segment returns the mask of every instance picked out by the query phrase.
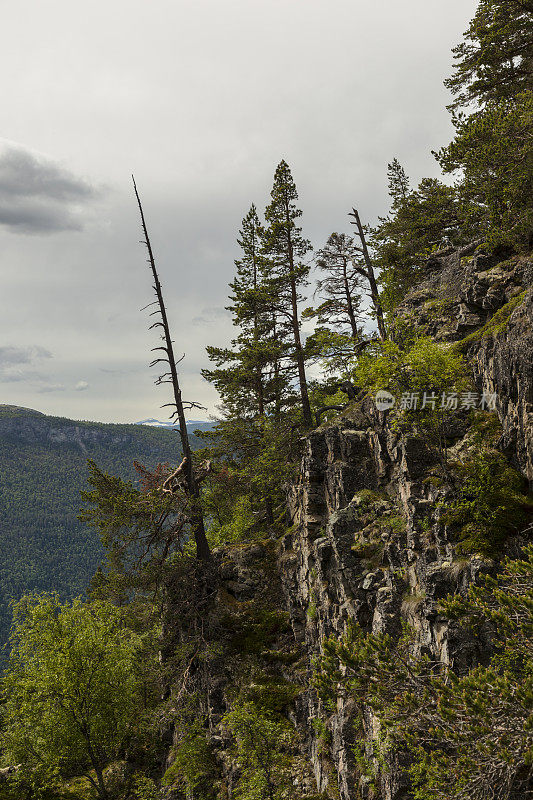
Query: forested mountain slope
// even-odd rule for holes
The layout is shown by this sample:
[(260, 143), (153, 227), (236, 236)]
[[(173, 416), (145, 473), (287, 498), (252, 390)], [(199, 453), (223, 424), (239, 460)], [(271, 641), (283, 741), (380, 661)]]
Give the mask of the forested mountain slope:
[(128, 424), (109, 424), (76, 421), (44, 415), (34, 410), (4, 405), (0, 407), (0, 544), (2, 555), (0, 566), (0, 640), (4, 642), (9, 618), (8, 601), (30, 591), (56, 590), (64, 597), (70, 597), (84, 592), (90, 579), (103, 555), (96, 533), (77, 519), (81, 507), (80, 491), (87, 488), (87, 459), (92, 459), (103, 469), (126, 479), (138, 478), (133, 463), (134, 459), (151, 468), (160, 462), (177, 463), (180, 451), (179, 437), (167, 429)]

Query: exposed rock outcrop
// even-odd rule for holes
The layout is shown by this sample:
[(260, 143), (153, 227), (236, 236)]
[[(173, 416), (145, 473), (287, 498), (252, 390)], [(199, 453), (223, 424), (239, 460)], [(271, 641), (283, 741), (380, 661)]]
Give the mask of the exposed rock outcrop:
[[(274, 645), (299, 654), (297, 666), (288, 662), (278, 667), (279, 675), (300, 687), (287, 713), (299, 736), (299, 776), (294, 779), (302, 798), (317, 793), (343, 800), (399, 800), (409, 795), (405, 771), (399, 757), (390, 753), (380, 769), (377, 795), (358, 769), (354, 754), (353, 701), (340, 698), (334, 712), (322, 706), (312, 685), (313, 660), (320, 654), (324, 637), (341, 637), (349, 620), (354, 619), (365, 632), (398, 634), (403, 619), (416, 631), (416, 648), (451, 665), (459, 674), (486, 657), (490, 646), (480, 652), (480, 640), (474, 641), (440, 615), (438, 604), (448, 593), (463, 592), (480, 573), (497, 569), (496, 563), (482, 556), (457, 557), (456, 543), (442, 512), (452, 491), (433, 448), (422, 437), (399, 435), (369, 398), (305, 437), (299, 478), (289, 493), (290, 527), (265, 573), (265, 554), (261, 546), (223, 552), (221, 574), (225, 590), (238, 605), (260, 601), (287, 612), (291, 631)], [(502, 428), (498, 447), (533, 485), (533, 259), (518, 256), (506, 259), (462, 252), (429, 261), (427, 278), (398, 310), (436, 339), (462, 349), (472, 366), (478, 393), (496, 394), (495, 409)], [(210, 710), (211, 728), (230, 794), (235, 777), (219, 722), (230, 701), (226, 685), (219, 685), (216, 710)], [(459, 413), (450, 443), (450, 458), (466, 452), (472, 445), (471, 421)], [(369, 708), (364, 711), (363, 737), (368, 746), (379, 737), (379, 721)], [(517, 552), (528, 530), (507, 541), (506, 553)], [(318, 719), (330, 734), (326, 743), (315, 723)]]

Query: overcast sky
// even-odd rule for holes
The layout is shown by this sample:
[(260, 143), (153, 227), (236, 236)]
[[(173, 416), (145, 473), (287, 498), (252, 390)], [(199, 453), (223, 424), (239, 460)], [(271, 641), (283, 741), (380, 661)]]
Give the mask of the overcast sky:
[(179, 353), (187, 353), (181, 367), (184, 397), (204, 403), (210, 411), (191, 415), (205, 419), (217, 403), (215, 393), (198, 374), (207, 363), (204, 345), (227, 343), (232, 332), (224, 306), (236, 251), (235, 239), (242, 218), (253, 201), (262, 211), (268, 201), (274, 170), (281, 157), (289, 162), (299, 191), (305, 235), (320, 247), (332, 230), (348, 230), (346, 213), (354, 203), (369, 223), (387, 212), (386, 163), (397, 156), (414, 182), (439, 172), (429, 152), (448, 142), (451, 132), (443, 79), (450, 73), (451, 47), (459, 41), (477, 4), (471, 0), (259, 0), (57, 0), (4, 2), (0, 35), (0, 73), (2, 77), (0, 145), (0, 401), (77, 419), (136, 421), (147, 417), (166, 418), (159, 406), (169, 399), (147, 368), (151, 348), (158, 343), (139, 309), (153, 299), (129, 175), (134, 171), (142, 196)]

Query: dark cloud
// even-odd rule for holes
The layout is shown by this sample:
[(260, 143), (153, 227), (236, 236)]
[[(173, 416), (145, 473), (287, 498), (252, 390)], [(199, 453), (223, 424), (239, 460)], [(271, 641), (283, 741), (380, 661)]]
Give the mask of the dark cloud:
[(24, 347), (16, 346), (0, 346), (0, 382), (9, 384), (22, 382), (32, 385), (38, 393), (59, 391), (64, 389), (63, 385), (55, 382), (34, 368), (39, 362), (52, 358), (52, 352), (38, 345)]
[(29, 234), (46, 234), (68, 230), (81, 230), (83, 226), (83, 208), (98, 196), (98, 191), (86, 181), (71, 173), (52, 161), (16, 146), (7, 146), (0, 155), (0, 223), (13, 232)]
[(0, 369), (17, 365), (30, 364), (34, 363), (37, 359), (47, 359), (52, 358), (52, 353), (47, 349), (37, 345), (25, 347), (9, 346), (0, 346)]

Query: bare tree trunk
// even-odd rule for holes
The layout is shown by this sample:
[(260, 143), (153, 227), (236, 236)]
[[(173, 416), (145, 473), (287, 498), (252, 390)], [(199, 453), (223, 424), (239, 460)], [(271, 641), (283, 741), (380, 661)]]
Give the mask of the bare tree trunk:
[(177, 417), (179, 422), (179, 430), (183, 455), (186, 460), (186, 482), (187, 492), (192, 506), (191, 519), (191, 524), (195, 538), (197, 558), (204, 560), (211, 560), (211, 555), (206, 536), (202, 511), (200, 504), (200, 489), (195, 479), (193, 467), (192, 454), (187, 428), (183, 401), (177, 371), (177, 362), (175, 358), (166, 309), (149, 236), (140, 197), (132, 175), (135, 193), (139, 208), (144, 236), (148, 254), (148, 260), (154, 280), (154, 288), (161, 320), (154, 323), (151, 328), (159, 327), (163, 328), (164, 345), (153, 349), (163, 351), (166, 356), (153, 360), (152, 365), (161, 362), (168, 364), (170, 372), (162, 375), (158, 382), (168, 382), (172, 384), (174, 399), (173, 403), (165, 404), (175, 407), (172, 417)]
[(375, 276), (372, 260), (369, 253), (363, 228), (360, 219), (358, 211), (354, 207), (350, 216), (354, 217), (357, 233), (361, 242), (361, 249), (366, 267), (366, 269), (358, 268), (358, 272), (368, 279), (370, 290), (378, 327), (379, 335), (382, 340), (386, 340), (387, 338), (383, 312), (379, 297), (379, 293)]

